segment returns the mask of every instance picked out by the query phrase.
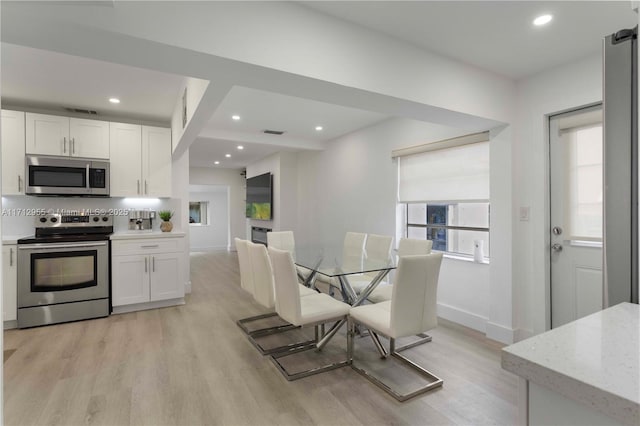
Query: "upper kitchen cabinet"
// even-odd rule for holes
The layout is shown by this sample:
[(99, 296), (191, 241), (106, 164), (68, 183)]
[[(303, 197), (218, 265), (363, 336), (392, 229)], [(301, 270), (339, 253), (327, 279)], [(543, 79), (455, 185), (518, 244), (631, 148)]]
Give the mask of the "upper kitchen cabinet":
[(171, 139), (171, 130), (167, 128), (163, 128), (144, 126), (142, 128), (142, 172), (144, 180), (144, 194), (148, 196), (157, 197), (170, 197), (172, 180), (171, 177), (171, 156), (172, 152)]
[(109, 122), (82, 119), (31, 113), (26, 113), (26, 154), (33, 154), (105, 159), (109, 159)]
[(170, 129), (121, 123), (110, 123), (110, 136), (111, 154), (110, 161), (111, 173), (110, 190), (111, 196), (132, 197), (130, 196), (171, 197), (171, 136)]
[(25, 163), (24, 159), (25, 153), (25, 113), (21, 111), (1, 110), (1, 117), (2, 123), (1, 130), (2, 180), (2, 195), (17, 195), (24, 194), (25, 176)]

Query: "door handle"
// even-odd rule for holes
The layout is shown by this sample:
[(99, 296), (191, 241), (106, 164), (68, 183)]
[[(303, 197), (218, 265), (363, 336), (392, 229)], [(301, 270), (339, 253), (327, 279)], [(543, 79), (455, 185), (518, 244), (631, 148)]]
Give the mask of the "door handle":
[(155, 256), (153, 256), (152, 259), (152, 272), (155, 272)]
[(146, 179), (145, 180), (144, 182), (145, 186), (145, 194), (148, 195), (148, 183)]
[(140, 195), (140, 180), (137, 180), (137, 194)]
[(66, 153), (66, 137), (63, 137), (63, 153), (67, 154)]
[(21, 192), (22, 190), (22, 179), (20, 174), (18, 174), (18, 192)]
[(70, 140), (71, 152), (73, 154), (75, 154), (75, 138), (71, 138)]
[(149, 258), (145, 257), (145, 273), (149, 272), (148, 271), (148, 259)]
[(9, 266), (13, 266), (13, 248), (10, 248), (10, 262)]
[(563, 250), (563, 246), (560, 244), (556, 243), (551, 246), (552, 251), (556, 252), (557, 253), (561, 252)]

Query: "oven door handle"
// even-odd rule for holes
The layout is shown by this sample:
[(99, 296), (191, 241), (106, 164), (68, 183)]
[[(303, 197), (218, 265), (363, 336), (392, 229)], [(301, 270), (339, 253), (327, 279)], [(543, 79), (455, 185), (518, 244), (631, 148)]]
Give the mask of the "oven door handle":
[(89, 243), (69, 244), (47, 243), (41, 243), (20, 245), (17, 249), (24, 250), (39, 248), (53, 249), (68, 248), (74, 248), (97, 247), (107, 246), (107, 241), (103, 241), (105, 242)]

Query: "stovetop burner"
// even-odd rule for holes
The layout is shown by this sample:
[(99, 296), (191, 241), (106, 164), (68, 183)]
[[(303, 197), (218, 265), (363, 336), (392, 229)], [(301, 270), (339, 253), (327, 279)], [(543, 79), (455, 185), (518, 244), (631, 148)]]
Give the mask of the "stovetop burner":
[(109, 235), (113, 233), (113, 217), (109, 215), (100, 215), (82, 214), (72, 215), (49, 214), (35, 217), (35, 235), (17, 240), (17, 244), (42, 243), (56, 243), (84, 241), (100, 241), (109, 239)]

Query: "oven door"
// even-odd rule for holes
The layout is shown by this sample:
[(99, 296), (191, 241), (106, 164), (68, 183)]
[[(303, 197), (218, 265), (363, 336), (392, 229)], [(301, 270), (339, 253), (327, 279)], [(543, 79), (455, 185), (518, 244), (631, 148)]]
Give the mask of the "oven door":
[(26, 244), (18, 246), (18, 307), (22, 308), (105, 298), (109, 297), (108, 241), (97, 241), (93, 242), (63, 243), (46, 243)]

